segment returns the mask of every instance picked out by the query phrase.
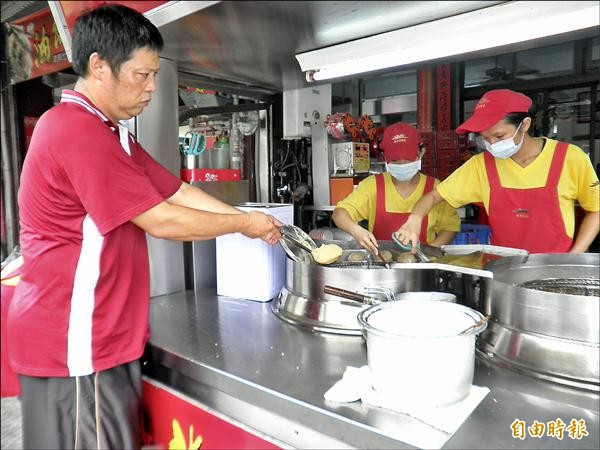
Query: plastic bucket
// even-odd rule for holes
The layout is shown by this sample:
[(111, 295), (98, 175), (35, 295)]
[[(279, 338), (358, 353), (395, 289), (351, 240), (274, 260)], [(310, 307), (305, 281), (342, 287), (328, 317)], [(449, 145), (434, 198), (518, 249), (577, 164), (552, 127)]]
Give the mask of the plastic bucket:
[(465, 306), (445, 301), (416, 299), (386, 302), (365, 309), (358, 314), (358, 322), (366, 333), (368, 363), (371, 373), (371, 382), (373, 389), (389, 398), (404, 404), (422, 407), (435, 407), (448, 405), (461, 400), (469, 394), (473, 379), (476, 335), (486, 328), (487, 322), (461, 335), (458, 334), (484, 317), (481, 313)]

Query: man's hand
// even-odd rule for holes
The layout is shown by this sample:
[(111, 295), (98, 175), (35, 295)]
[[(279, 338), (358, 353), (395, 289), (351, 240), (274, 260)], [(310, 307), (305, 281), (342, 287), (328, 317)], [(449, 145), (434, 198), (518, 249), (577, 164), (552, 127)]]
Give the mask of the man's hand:
[(284, 225), (274, 217), (257, 211), (251, 211), (245, 214), (245, 225), (242, 234), (250, 238), (260, 238), (264, 241), (270, 244), (274, 244), (278, 242), (281, 237), (281, 234), (278, 228)]
[(373, 234), (359, 225), (357, 224), (355, 228), (354, 227), (351, 233), (355, 240), (364, 248), (374, 255), (378, 255), (378, 244), (377, 240)]

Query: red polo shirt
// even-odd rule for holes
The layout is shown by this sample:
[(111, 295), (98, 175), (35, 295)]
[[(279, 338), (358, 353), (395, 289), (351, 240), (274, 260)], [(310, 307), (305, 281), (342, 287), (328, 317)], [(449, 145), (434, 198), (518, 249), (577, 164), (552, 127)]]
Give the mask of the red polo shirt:
[(113, 124), (83, 95), (69, 90), (63, 92), (61, 103), (45, 113), (36, 125), (24, 164), (18, 198), (21, 230), (20, 239), (24, 261), (21, 277), (8, 313), (7, 328), (11, 363), (16, 372), (31, 376), (55, 377), (84, 375), (133, 361), (141, 356), (149, 334), (148, 320), (149, 298), (149, 266), (145, 232), (129, 221), (174, 194), (182, 182), (151, 158), (124, 127)]

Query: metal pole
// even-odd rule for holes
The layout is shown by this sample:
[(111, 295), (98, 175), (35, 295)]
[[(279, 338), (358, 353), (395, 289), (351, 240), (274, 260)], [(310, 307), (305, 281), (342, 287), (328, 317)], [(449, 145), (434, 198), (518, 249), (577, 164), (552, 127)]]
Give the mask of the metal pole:
[(10, 84), (8, 68), (7, 51), (7, 30), (6, 25), (1, 27), (0, 59), (1, 63), (0, 70), (0, 107), (2, 118), (0, 125), (0, 134), (2, 165), (2, 176), (3, 204), (5, 217), (7, 256), (18, 243), (18, 210), (16, 196), (19, 180), (18, 145), (15, 114), (15, 106), (14, 87)]

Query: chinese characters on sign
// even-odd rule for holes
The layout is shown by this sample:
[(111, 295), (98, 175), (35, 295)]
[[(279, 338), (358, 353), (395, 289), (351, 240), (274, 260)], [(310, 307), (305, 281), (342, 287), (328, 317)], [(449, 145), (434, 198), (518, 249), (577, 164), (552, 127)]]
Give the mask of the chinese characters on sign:
[(437, 95), (437, 131), (447, 131), (451, 130), (451, 105), (450, 101), (451, 83), (451, 79), (450, 64), (440, 65), (436, 67), (436, 79), (437, 87), (436, 91)]
[(70, 66), (56, 25), (48, 7), (39, 12), (10, 23), (8, 30), (8, 55), (10, 80), (13, 84), (64, 69)]
[(525, 422), (517, 418), (513, 422), (510, 426), (513, 438), (524, 440), (527, 434), (533, 438), (541, 438), (544, 436), (553, 437), (562, 440), (565, 436), (575, 440), (580, 440), (584, 437), (589, 435), (584, 419), (577, 420), (573, 418), (568, 425), (558, 418), (556, 420), (545, 423), (536, 420), (528, 427)]
[(431, 66), (417, 70), (417, 109), (418, 113), (417, 122), (417, 127), (419, 131), (431, 132), (433, 128), (432, 122), (433, 84), (433, 72)]

